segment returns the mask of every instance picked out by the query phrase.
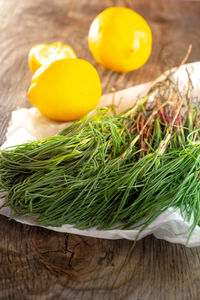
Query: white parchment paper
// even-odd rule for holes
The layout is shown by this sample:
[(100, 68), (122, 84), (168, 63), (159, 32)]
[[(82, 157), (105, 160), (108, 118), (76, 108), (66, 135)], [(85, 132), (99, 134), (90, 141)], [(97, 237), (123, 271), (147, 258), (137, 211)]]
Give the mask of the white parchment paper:
[[(40, 114), (40, 112), (35, 108), (27, 109), (23, 108), (13, 112), (11, 120), (7, 131), (6, 140), (1, 148), (5, 148), (11, 146), (23, 143), (29, 141), (48, 137), (56, 134), (71, 124), (71, 123), (51, 121)], [(158, 217), (151, 225), (139, 235), (139, 239), (140, 239), (152, 233), (157, 238), (166, 240), (173, 243), (177, 243), (192, 247), (200, 246), (200, 227), (197, 225), (189, 241), (188, 240), (190, 224), (184, 221), (179, 210), (175, 211), (171, 208)], [(138, 99), (144, 95), (153, 83), (148, 83), (126, 89), (115, 93), (102, 96), (99, 106), (102, 106), (116, 104), (118, 111), (122, 111), (134, 105)], [(96, 228), (92, 228), (85, 230), (80, 230), (70, 225), (67, 224), (60, 227), (46, 227), (45, 228), (59, 232), (64, 232), (100, 238), (113, 239), (124, 239), (134, 240), (139, 232), (139, 228), (135, 230), (97, 230)], [(187, 85), (188, 79), (187, 71), (189, 72), (194, 88), (195, 96), (200, 100), (200, 62), (194, 63), (182, 66), (174, 75), (174, 78), (178, 81), (181, 88)], [(39, 225), (34, 222), (35, 217), (27, 216), (19, 216), (14, 219), (21, 223), (36, 226), (44, 227)], [(12, 217), (12, 211), (10, 207), (5, 207), (0, 210), (0, 214), (4, 215), (8, 217)], [(4, 199), (0, 199), (0, 205), (4, 203)]]

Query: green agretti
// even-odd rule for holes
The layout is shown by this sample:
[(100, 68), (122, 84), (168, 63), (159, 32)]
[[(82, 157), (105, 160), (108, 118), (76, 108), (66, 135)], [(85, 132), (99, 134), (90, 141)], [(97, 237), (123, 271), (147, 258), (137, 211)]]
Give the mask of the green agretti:
[(15, 213), (21, 215), (37, 215), (36, 222), (46, 226), (60, 226), (64, 224), (72, 224), (81, 229), (96, 226), (100, 229), (130, 229), (136, 227), (140, 224), (142, 232), (151, 222), (169, 207), (179, 208), (186, 221), (193, 220), (190, 230), (190, 235), (196, 226), (200, 224), (200, 187), (199, 174), (200, 168), (199, 121), (199, 106), (193, 95), (193, 87), (189, 79), (187, 89), (180, 92), (176, 83), (168, 79), (155, 85), (152, 90), (129, 111), (116, 115), (113, 108), (101, 108), (81, 119), (63, 131), (60, 135), (10, 148), (0, 151), (0, 184), (1, 192), (5, 192), (5, 206), (11, 206)]

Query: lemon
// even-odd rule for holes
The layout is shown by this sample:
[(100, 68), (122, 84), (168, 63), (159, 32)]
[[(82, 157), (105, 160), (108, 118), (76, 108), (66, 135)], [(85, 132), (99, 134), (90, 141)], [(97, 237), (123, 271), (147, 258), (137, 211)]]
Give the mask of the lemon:
[(101, 85), (99, 77), (95, 68), (87, 61), (80, 59), (60, 59), (53, 62), (38, 69), (33, 76), (31, 85), (28, 92), (28, 100), (35, 106), (36, 106), (43, 115), (51, 119), (61, 121), (70, 121), (78, 119), (91, 111), (97, 106), (101, 96)]
[(151, 29), (143, 18), (133, 10), (123, 7), (110, 7), (99, 14), (93, 21), (89, 30), (88, 39), (89, 47), (96, 61), (108, 69), (119, 72), (128, 72), (140, 68), (148, 59), (151, 53), (152, 43), (152, 38)]
[(58, 59), (67, 58), (77, 58), (77, 57), (73, 49), (68, 45), (64, 45), (60, 42), (56, 42), (52, 44), (38, 44), (31, 48), (28, 58), (29, 66), (33, 74), (38, 68), (39, 68), (44, 65), (48, 64), (53, 61)]

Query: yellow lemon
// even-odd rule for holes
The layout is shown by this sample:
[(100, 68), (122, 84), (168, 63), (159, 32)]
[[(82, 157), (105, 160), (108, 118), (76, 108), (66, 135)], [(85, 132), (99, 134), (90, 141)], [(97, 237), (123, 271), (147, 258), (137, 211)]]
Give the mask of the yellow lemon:
[(54, 120), (67, 121), (75, 120), (85, 115), (96, 108), (101, 96), (101, 85), (99, 77), (95, 68), (87, 61), (80, 59), (60, 59), (38, 69), (33, 76), (31, 85), (28, 92), (28, 99), (33, 105), (37, 107), (42, 114), (47, 117)]
[(39, 44), (32, 47), (29, 53), (28, 59), (30, 70), (31, 68), (32, 73), (35, 73), (36, 70), (42, 66), (47, 64), (58, 59), (67, 58), (77, 58), (77, 57), (73, 49), (68, 45), (64, 45), (60, 42), (56, 42), (52, 44)]
[(150, 55), (152, 46), (152, 38), (151, 29), (143, 18), (133, 10), (123, 7), (112, 7), (107, 9), (106, 9), (95, 18), (90, 27), (88, 37), (89, 47), (95, 59), (106, 68), (118, 72), (128, 72), (140, 68), (148, 59)]

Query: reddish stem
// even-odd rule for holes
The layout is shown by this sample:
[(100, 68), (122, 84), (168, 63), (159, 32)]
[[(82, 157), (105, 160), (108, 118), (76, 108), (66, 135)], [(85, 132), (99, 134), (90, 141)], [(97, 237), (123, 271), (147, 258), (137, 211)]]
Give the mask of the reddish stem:
[(167, 118), (168, 121), (168, 125), (170, 122), (170, 118), (168, 113), (168, 109), (169, 108), (165, 107), (165, 114)]
[(137, 128), (137, 132), (140, 133), (139, 123), (141, 114), (139, 112), (137, 119), (137, 125), (136, 123)]
[(166, 125), (167, 123), (167, 119), (166, 121), (165, 115), (163, 111), (163, 109), (161, 109), (160, 112), (163, 120)]

